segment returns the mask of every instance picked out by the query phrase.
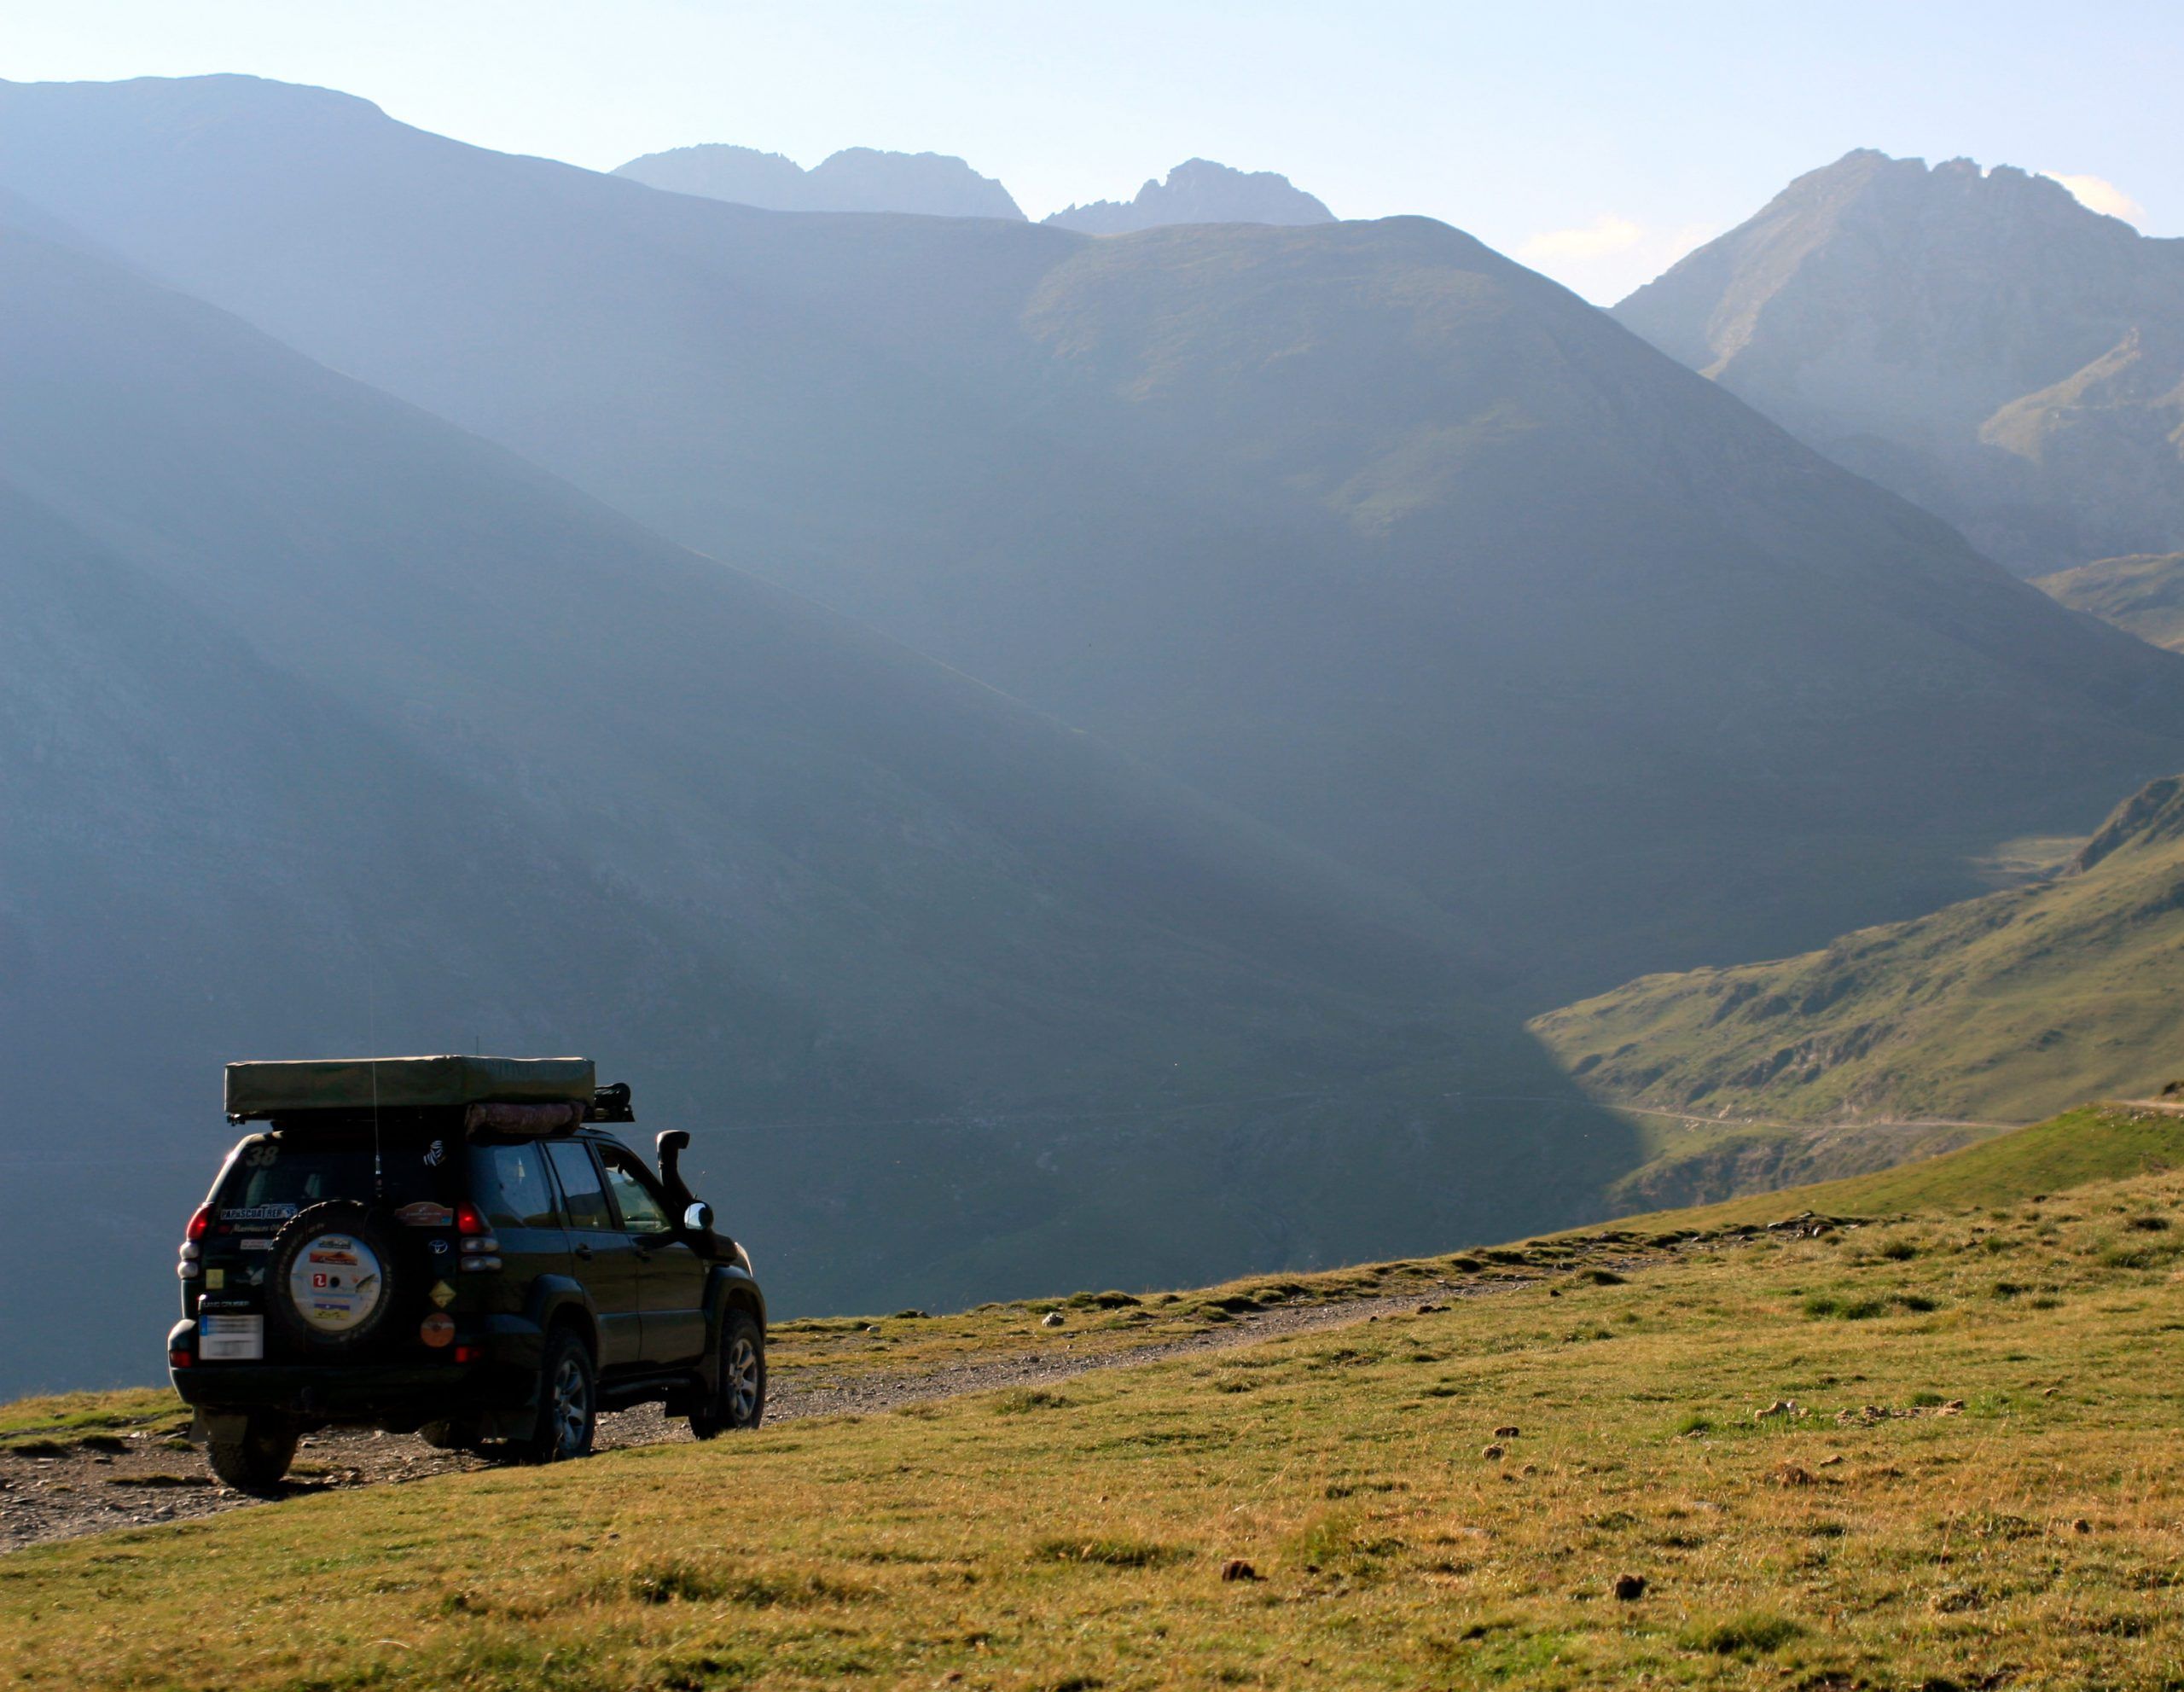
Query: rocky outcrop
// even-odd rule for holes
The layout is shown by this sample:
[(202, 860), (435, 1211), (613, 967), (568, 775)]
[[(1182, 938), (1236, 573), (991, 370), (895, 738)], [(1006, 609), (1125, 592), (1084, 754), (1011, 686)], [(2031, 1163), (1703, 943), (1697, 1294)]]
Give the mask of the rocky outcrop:
[(2079, 203), (2060, 183), (2005, 166), (1986, 171), (1962, 158), (1934, 166), (1863, 149), (1798, 179), (1751, 220), (1693, 254), (1615, 308), (1625, 325), (1728, 388), (1828, 455), (1951, 520), (1989, 554), (2028, 576), (2123, 554), (2168, 552), (2184, 545), (2184, 241), (2153, 240)]
[(1131, 201), (1102, 201), (1072, 206), (1043, 220), (1049, 224), (1092, 234), (1116, 234), (1171, 224), (1237, 224), (1304, 225), (1336, 222), (1333, 213), (1315, 196), (1294, 187), (1285, 176), (1272, 172), (1246, 172), (1203, 159), (1192, 159), (1173, 168), (1165, 183), (1148, 178)]
[(961, 158), (931, 153), (911, 154), (855, 148), (837, 152), (808, 172), (784, 155), (734, 145), (706, 144), (646, 155), (619, 166), (613, 173), (671, 191), (776, 210), (810, 212), (874, 212), (1025, 221), (1023, 213), (1004, 185), (979, 173)]

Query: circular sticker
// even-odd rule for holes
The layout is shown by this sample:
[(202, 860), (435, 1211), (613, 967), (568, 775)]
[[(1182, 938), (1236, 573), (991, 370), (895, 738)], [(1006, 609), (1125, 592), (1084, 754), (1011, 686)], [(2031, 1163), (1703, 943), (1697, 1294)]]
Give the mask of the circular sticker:
[(311, 1239), (295, 1258), (288, 1276), (288, 1294), (307, 1326), (322, 1333), (340, 1334), (359, 1325), (377, 1308), (384, 1287), (381, 1264), (371, 1247), (350, 1235), (328, 1233)]
[(452, 1318), (443, 1312), (437, 1312), (426, 1318), (421, 1325), (420, 1338), (427, 1346), (444, 1347), (455, 1338), (456, 1324)]

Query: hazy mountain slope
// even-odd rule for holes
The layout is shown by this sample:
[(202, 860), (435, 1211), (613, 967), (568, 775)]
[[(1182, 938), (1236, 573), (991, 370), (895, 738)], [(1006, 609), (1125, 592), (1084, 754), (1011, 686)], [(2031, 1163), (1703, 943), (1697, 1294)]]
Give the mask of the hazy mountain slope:
[[(9, 491), (6, 835), (7, 1062), (26, 1098), (83, 1102), (79, 1143), (125, 1173), (84, 1197), (158, 1260), (220, 1150), (216, 1066), (235, 1055), (383, 1047), (587, 1050), (637, 1084), (644, 1126), (693, 1125), (715, 1195), (790, 1310), (1143, 1278), (1188, 1265), (1323, 1262), (1519, 1217), (1572, 1218), (1627, 1159), (1621, 1131), (1585, 1108), (1512, 1021), (1464, 1006), (1465, 974), (1432, 909), (1376, 888), (1012, 701), (797, 598), (667, 544), (500, 451), (317, 366), (207, 306), (51, 241), (0, 228), (0, 460)], [(106, 1322), (152, 1346), (171, 1279), (159, 1260)], [(53, 1239), (15, 1230), (0, 1278), (21, 1285)], [(66, 1362), (78, 1377), (115, 1365), (90, 1344)]]
[(2184, 987), (2184, 777), (2154, 782), (2119, 810), (2061, 878), (1989, 896), (1914, 922), (1849, 934), (1824, 951), (1776, 962), (1652, 977), (1536, 1020), (1532, 1027), (1600, 1097), (1676, 1108), (1812, 1117), (1841, 1114), (2022, 1119), (2094, 1096), (2144, 1096), (2184, 1071), (2175, 1010)]
[(1090, 234), (1112, 235), (1173, 224), (1240, 223), (1284, 225), (1322, 224), (1336, 220), (1324, 203), (1274, 172), (1246, 172), (1207, 160), (1194, 159), (1173, 167), (1165, 180), (1148, 179), (1130, 201), (1103, 201), (1072, 206), (1042, 220), (1048, 224)]
[(1024, 214), (1002, 183), (979, 174), (960, 158), (929, 153), (914, 154), (861, 148), (837, 151), (808, 172), (782, 155), (734, 145), (705, 144), (648, 154), (620, 166), (612, 173), (664, 189), (769, 209), (793, 211), (898, 212), (1024, 221)]
[[(23, 1110), (0, 1163), (19, 1199), (0, 1245), (0, 1281), (38, 1294), (13, 1311), (0, 1382), (77, 1384), (144, 1376), (169, 1314), (175, 1230), (224, 1150), (217, 1064), (229, 1055), (492, 1043), (520, 1050), (560, 1049), (578, 1030), (637, 1051), (654, 983), (687, 973), (686, 953), (662, 922), (607, 889), (548, 829), (529, 828), (311, 685), (275, 668), (231, 627), (0, 482), (0, 1048)], [(55, 1265), (97, 1259), (97, 1276), (55, 1274)]]
[(1447, 228), (1416, 218), (1308, 228), (1193, 227), (1096, 241), (1051, 229), (921, 218), (799, 218), (718, 205), (421, 135), (344, 96), (221, 78), (195, 82), (0, 89), (0, 173), (145, 264), (331, 363), (511, 446), (683, 541), (795, 586), (1109, 740), (1358, 867), (1422, 890), (1502, 957), (1509, 993), (1538, 1007), (1659, 967), (1776, 954), (1973, 892), (1969, 861), (2011, 835), (2083, 832), (2116, 794), (2184, 762), (2184, 667), (2010, 582), (1938, 522), (1839, 471), (1562, 290)]
[(1615, 308), (1619, 319), (1684, 363), (1708, 375), (1831, 456), (1949, 518), (1990, 555), (2028, 576), (2112, 555), (2171, 551), (2184, 543), (2184, 241), (2143, 239), (2129, 224), (2086, 209), (2059, 183), (2001, 166), (1986, 172), (1961, 158), (1933, 167), (1862, 149), (1798, 179), (1749, 221), (1694, 253)]
[(2036, 579), (2034, 584), (2065, 605), (2087, 613), (2160, 647), (2184, 652), (2184, 552), (2103, 560)]

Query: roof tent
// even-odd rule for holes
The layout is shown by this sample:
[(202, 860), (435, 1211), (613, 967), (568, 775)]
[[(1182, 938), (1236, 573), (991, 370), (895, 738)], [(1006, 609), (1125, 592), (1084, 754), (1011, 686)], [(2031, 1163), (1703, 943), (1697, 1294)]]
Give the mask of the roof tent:
[(237, 1062), (225, 1066), (226, 1113), (233, 1119), (254, 1119), (321, 1110), (403, 1110), (459, 1108), (482, 1104), (572, 1104), (582, 1112), (592, 1106), (595, 1090), (595, 1064), (589, 1057), (520, 1058), (472, 1055), (430, 1055)]

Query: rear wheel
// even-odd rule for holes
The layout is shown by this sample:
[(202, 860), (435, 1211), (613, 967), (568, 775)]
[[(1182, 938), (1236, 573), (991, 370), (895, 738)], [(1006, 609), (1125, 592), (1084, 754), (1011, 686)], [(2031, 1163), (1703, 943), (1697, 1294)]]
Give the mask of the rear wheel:
[(597, 1410), (596, 1373), (589, 1346), (577, 1333), (568, 1328), (557, 1328), (549, 1334), (542, 1362), (536, 1419), (529, 1436), (514, 1442), (519, 1455), (533, 1462), (551, 1462), (584, 1457), (593, 1448)]
[(222, 1418), (224, 1432), (212, 1433), (207, 1439), (207, 1460), (216, 1476), (229, 1486), (246, 1493), (264, 1497), (276, 1492), (293, 1459), (299, 1436), (299, 1427), (288, 1418), (267, 1412), (253, 1411), (232, 1424)]
[(719, 1378), (712, 1402), (704, 1411), (693, 1414), (689, 1419), (693, 1433), (699, 1439), (711, 1439), (725, 1431), (755, 1428), (763, 1419), (767, 1384), (764, 1334), (755, 1319), (746, 1311), (732, 1308), (723, 1315), (719, 1338)]

